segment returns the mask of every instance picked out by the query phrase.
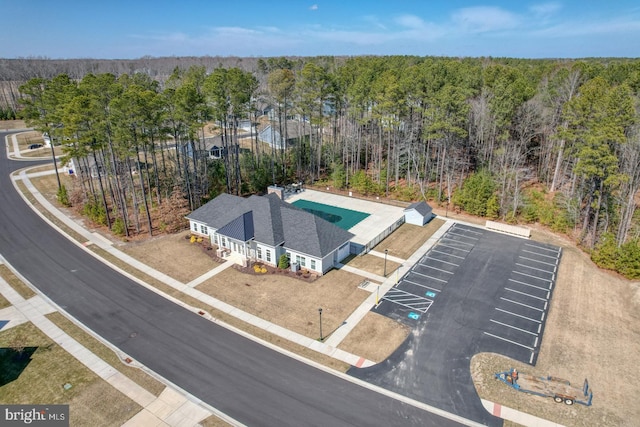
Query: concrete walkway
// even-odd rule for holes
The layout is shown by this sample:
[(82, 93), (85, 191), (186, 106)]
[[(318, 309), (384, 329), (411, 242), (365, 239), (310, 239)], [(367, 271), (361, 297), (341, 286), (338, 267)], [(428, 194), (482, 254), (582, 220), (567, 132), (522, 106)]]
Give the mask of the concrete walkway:
[[(189, 400), (182, 394), (168, 388), (157, 398), (152, 394), (90, 351), (44, 316), (57, 310), (39, 294), (26, 300), (0, 276), (0, 293), (7, 299), (19, 316), (14, 316), (6, 327), (13, 327), (26, 321), (30, 322), (94, 373), (144, 409), (130, 420), (126, 425), (183, 426), (193, 426), (211, 415), (211, 411)], [(144, 419), (145, 423), (137, 423), (138, 419)], [(4, 258), (0, 257), (0, 264), (4, 264)], [(175, 397), (167, 399), (167, 395)]]
[[(439, 239), (456, 221), (450, 219), (413, 254), (406, 260), (387, 255), (387, 259), (402, 265), (394, 272), (385, 277), (344, 265), (339, 267), (372, 281), (376, 287), (373, 293), (360, 305), (331, 336), (322, 343), (281, 327), (238, 309), (199, 291), (195, 287), (233, 265), (235, 260), (231, 259), (186, 284), (180, 282), (161, 272), (155, 270), (113, 247), (110, 241), (97, 233), (90, 232), (65, 215), (42, 196), (29, 180), (29, 176), (42, 176), (52, 172), (41, 172), (30, 175), (22, 171), (18, 178), (13, 176), (14, 182), (20, 179), (41, 205), (71, 229), (85, 238), (86, 242), (74, 242), (80, 246), (95, 245), (152, 277), (219, 310), (276, 335), (357, 367), (373, 366), (374, 362), (336, 348), (362, 319), (398, 281)], [(0, 291), (14, 306), (0, 311), (0, 317), (15, 322), (31, 321), (83, 363), (123, 393), (145, 408), (126, 423), (127, 426), (148, 425), (158, 425), (183, 426), (194, 425), (211, 414), (215, 414), (233, 425), (239, 425), (236, 421), (185, 392), (169, 387), (157, 398), (142, 388), (82, 346), (45, 318), (44, 314), (56, 309), (40, 296), (25, 300), (0, 278)], [(557, 426), (544, 420), (504, 407), (496, 413), (496, 404), (483, 400), (483, 404), (487, 410), (495, 415), (524, 425)], [(141, 285), (186, 308), (199, 314), (203, 310), (188, 305), (127, 273), (107, 261), (102, 260)], [(247, 337), (277, 350), (283, 351), (205, 313), (204, 317)], [(12, 135), (15, 157), (20, 158), (16, 138)], [(372, 255), (384, 258), (386, 254), (371, 250)], [(47, 222), (63, 234), (65, 233), (35, 210)], [(285, 352), (294, 358), (300, 356)], [(98, 256), (88, 250), (89, 255)], [(539, 425), (531, 422), (544, 422)]]

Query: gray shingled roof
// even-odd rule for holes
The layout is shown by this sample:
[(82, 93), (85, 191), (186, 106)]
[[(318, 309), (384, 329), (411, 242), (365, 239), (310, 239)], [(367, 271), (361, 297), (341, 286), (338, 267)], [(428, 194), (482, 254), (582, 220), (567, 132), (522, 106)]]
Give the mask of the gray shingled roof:
[(271, 194), (264, 196), (253, 196), (246, 198), (225, 194), (221, 195), (189, 214), (186, 218), (201, 222), (213, 228), (217, 229), (219, 233), (238, 240), (247, 241), (252, 233), (256, 241), (274, 246), (284, 243), (285, 248), (320, 258), (325, 256), (351, 239), (355, 235), (316, 216), (282, 201), (277, 195)]
[(420, 201), (422, 202), (416, 202), (404, 209), (405, 212), (414, 209), (423, 216), (425, 216), (431, 213), (433, 209), (424, 201)]
[(236, 218), (218, 230), (217, 231), (218, 233), (240, 241), (246, 242), (254, 238), (254, 232), (253, 211), (249, 211)]

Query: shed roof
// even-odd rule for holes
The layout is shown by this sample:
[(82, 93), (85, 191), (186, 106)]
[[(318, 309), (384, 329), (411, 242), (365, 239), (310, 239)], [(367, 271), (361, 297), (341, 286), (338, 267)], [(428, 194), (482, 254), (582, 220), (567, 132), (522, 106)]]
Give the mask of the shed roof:
[(416, 202), (404, 209), (404, 213), (411, 210), (415, 210), (423, 216), (429, 215), (432, 211), (432, 208), (424, 201), (419, 201), (421, 202)]

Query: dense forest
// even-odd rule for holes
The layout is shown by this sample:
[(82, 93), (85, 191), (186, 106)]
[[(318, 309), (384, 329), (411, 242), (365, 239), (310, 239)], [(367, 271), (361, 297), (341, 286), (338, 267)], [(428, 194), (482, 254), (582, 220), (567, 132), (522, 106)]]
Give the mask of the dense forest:
[[(121, 235), (168, 228), (170, 220), (159, 220), (165, 212), (180, 212), (179, 205), (192, 210), (221, 192), (244, 194), (264, 192), (267, 185), (302, 181), (407, 201), (425, 199), (459, 208), (472, 214), (510, 222), (539, 223), (572, 237), (601, 265), (635, 278), (640, 277), (640, 215), (637, 210), (640, 181), (640, 59), (531, 60), (502, 58), (364, 57), (268, 58), (181, 64), (177, 59), (170, 71), (152, 71), (148, 61), (118, 66), (119, 71), (99, 72), (79, 69), (56, 74), (43, 65), (48, 74), (4, 78), (13, 85), (1, 108), (5, 117), (17, 115), (64, 147), (66, 157), (81, 161), (76, 189), (61, 188), (61, 199), (79, 205)], [(218, 159), (205, 155), (205, 130), (219, 134), (223, 153)], [(282, 135), (284, 143), (267, 145), (257, 139), (258, 128), (268, 123)], [(240, 121), (251, 122), (250, 143), (240, 144)]]

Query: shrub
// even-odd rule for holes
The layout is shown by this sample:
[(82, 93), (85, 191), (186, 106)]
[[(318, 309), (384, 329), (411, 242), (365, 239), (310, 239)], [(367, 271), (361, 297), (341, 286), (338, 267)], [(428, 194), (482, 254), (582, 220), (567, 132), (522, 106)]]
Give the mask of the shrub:
[(115, 234), (119, 236), (124, 236), (126, 233), (124, 222), (121, 218), (116, 218), (112, 226), (112, 232)]
[(616, 270), (629, 279), (640, 279), (640, 240), (633, 240), (624, 244), (618, 248), (618, 255), (616, 259)]
[(494, 194), (495, 184), (494, 180), (490, 172), (482, 170), (472, 174), (464, 181), (461, 189), (456, 191), (453, 198), (454, 204), (460, 206), (466, 211), (471, 214), (479, 216), (485, 216), (487, 212), (488, 203), (490, 199)]
[(57, 199), (60, 204), (67, 207), (71, 206), (68, 193), (66, 188), (63, 184), (57, 191)]
[(600, 242), (593, 251), (591, 255), (592, 260), (600, 267), (616, 271), (630, 279), (636, 279), (640, 278), (640, 241), (635, 239), (625, 243), (618, 247), (613, 233), (606, 233), (601, 238)]
[(86, 201), (82, 209), (82, 213), (94, 222), (103, 225), (107, 225), (106, 216), (106, 212), (102, 204), (95, 199), (91, 199)]
[(286, 269), (289, 268), (290, 264), (289, 263), (289, 259), (286, 254), (282, 254), (279, 258), (278, 264), (278, 268), (282, 269)]

